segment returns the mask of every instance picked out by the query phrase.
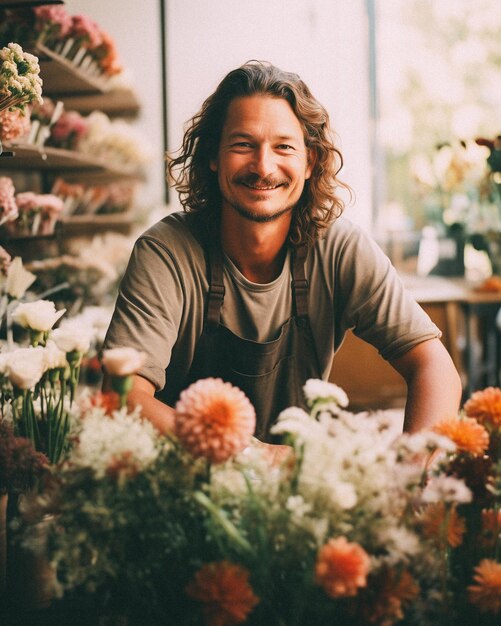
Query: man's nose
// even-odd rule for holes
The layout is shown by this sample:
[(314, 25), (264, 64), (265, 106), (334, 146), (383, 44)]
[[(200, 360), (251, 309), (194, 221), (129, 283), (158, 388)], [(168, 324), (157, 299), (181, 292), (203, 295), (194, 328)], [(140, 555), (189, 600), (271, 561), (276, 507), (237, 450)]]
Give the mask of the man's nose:
[(259, 146), (254, 152), (252, 162), (249, 169), (254, 173), (263, 178), (273, 173), (276, 168), (276, 160), (273, 151), (269, 146)]

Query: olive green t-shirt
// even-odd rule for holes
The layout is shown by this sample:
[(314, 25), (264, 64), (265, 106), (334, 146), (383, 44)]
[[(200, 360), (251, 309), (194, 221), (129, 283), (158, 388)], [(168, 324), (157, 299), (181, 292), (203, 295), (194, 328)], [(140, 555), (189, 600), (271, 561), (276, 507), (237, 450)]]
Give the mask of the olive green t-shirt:
[[(203, 249), (190, 227), (194, 216), (174, 212), (147, 230), (136, 242), (127, 270), (121, 284), (113, 318), (105, 340), (105, 348), (132, 347), (147, 353), (147, 360), (139, 374), (153, 383), (158, 391), (171, 384), (177, 388), (181, 387), (191, 365), (197, 341), (203, 329), (205, 304), (208, 291), (206, 262)], [(374, 345), (386, 360), (395, 359), (422, 341), (440, 336), (440, 332), (423, 310), (404, 289), (395, 270), (377, 244), (358, 227), (341, 216), (330, 226), (324, 238), (316, 242), (308, 254), (305, 270), (309, 285), (309, 317), (324, 380), (328, 378), (334, 353), (340, 346), (347, 329), (352, 329), (356, 335)], [(225, 256), (224, 275), (225, 295), (221, 313), (223, 324), (240, 337), (259, 342), (271, 341), (277, 337), (281, 326), (292, 315), (291, 273), (290, 258), (288, 254), (281, 273), (272, 283), (256, 284), (246, 279), (229, 258)]]

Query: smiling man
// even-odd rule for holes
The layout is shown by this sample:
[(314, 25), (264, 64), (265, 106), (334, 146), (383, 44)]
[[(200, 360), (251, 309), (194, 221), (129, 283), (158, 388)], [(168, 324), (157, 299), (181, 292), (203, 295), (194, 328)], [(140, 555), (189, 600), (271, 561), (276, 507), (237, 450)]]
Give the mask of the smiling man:
[(195, 380), (209, 376), (220, 377), (242, 388), (257, 408), (256, 436), (264, 442), (272, 441), (268, 430), (284, 407), (302, 404), (302, 386), (308, 378), (328, 378), (333, 356), (348, 329), (375, 346), (404, 377), (409, 387), (404, 428), (413, 432), (457, 411), (461, 392), (459, 377), (439, 338), (440, 332), (404, 289), (388, 259), (368, 236), (340, 215), (343, 211), (338, 174), (343, 158), (334, 143), (327, 113), (299, 77), (266, 63), (251, 62), (229, 73), (189, 123), (179, 155), (168, 163), (185, 211), (170, 215), (144, 233), (136, 243), (120, 292), (105, 347), (131, 346), (147, 352), (147, 362), (136, 377), (129, 401), (143, 406), (143, 413), (164, 433), (172, 429), (174, 404), (182, 390)]

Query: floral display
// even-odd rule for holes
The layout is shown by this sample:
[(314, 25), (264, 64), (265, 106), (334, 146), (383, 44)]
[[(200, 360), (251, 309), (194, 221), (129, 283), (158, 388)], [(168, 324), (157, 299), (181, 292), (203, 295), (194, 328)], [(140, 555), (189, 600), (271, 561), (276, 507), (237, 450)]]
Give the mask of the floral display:
[[(501, 564), (499, 560), (501, 475), (499, 456), (501, 390), (491, 388), (473, 395), (459, 416), (438, 423), (433, 431), (404, 436), (388, 413), (352, 414), (345, 410), (346, 396), (336, 385), (312, 380), (304, 388), (310, 412), (292, 406), (281, 413), (273, 430), (294, 452), (282, 463), (272, 462), (261, 446), (251, 440), (253, 412), (239, 390), (219, 380), (198, 380), (184, 392), (175, 410), (176, 434), (162, 437), (136, 410), (119, 409), (116, 394), (84, 395), (74, 406), (74, 438), (62, 464), (53, 469), (53, 479), (45, 491), (28, 499), (24, 516), (56, 514), (49, 533), (48, 556), (57, 574), (57, 594), (90, 594), (106, 609), (146, 622), (158, 623), (168, 615), (172, 623), (220, 626), (234, 624), (369, 625), (497, 624), (501, 611)], [(25, 521), (24, 534), (29, 545), (32, 525)], [(207, 422), (216, 416), (216, 431), (209, 433)], [(128, 375), (130, 368), (118, 366), (117, 375)], [(223, 459), (212, 450), (228, 450)]]
[(494, 274), (501, 272), (501, 191), (499, 178), (501, 148), (496, 140), (478, 139), (476, 141), (458, 142), (453, 145), (446, 144), (439, 146), (431, 157), (417, 156), (413, 159), (412, 170), (417, 186), (416, 190), (425, 210), (428, 222), (436, 227), (441, 234), (449, 234), (467, 241), (479, 250), (483, 250), (488, 253)]
[(0, 140), (3, 142), (9, 142), (26, 137), (29, 134), (31, 126), (30, 117), (27, 111), (22, 111), (18, 109), (11, 110), (7, 109), (0, 112)]
[(34, 102), (42, 103), (42, 81), (39, 75), (40, 70), (37, 57), (24, 51), (18, 43), (10, 43), (0, 50), (0, 111), (16, 108), (24, 111), (25, 105)]
[(76, 111), (64, 111), (56, 122), (51, 126), (48, 143), (53, 146), (68, 149), (77, 149), (78, 143), (87, 131), (88, 126), (85, 118)]
[(7, 222), (11, 222), (17, 219), (19, 214), (15, 196), (15, 188), (12, 179), (8, 177), (2, 176), (0, 179), (0, 225), (4, 224)]
[(73, 26), (73, 21), (71, 17), (64, 6), (52, 5), (44, 5), (32, 8), (35, 16), (35, 30), (40, 33), (39, 38), (40, 41), (49, 45), (54, 42), (68, 36)]
[(134, 205), (138, 183), (130, 180), (111, 182), (105, 185), (86, 185), (75, 183), (69, 183), (61, 178), (57, 178), (51, 191), (63, 199), (65, 215), (83, 215), (124, 213), (130, 210)]
[(53, 233), (54, 229), (64, 207), (63, 201), (58, 197), (52, 194), (38, 194), (30, 191), (16, 194), (16, 202), (19, 213), (18, 219), (8, 228), (12, 234), (23, 235), (48, 235)]

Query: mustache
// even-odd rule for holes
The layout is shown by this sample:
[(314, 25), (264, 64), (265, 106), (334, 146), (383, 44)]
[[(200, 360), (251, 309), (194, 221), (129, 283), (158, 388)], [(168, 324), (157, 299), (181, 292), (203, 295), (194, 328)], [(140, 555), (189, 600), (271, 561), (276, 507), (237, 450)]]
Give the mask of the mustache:
[(289, 178), (281, 178), (265, 177), (263, 178), (256, 174), (251, 173), (244, 175), (238, 176), (235, 180), (235, 182), (250, 185), (266, 187), (273, 187), (281, 185), (287, 186), (291, 183)]

